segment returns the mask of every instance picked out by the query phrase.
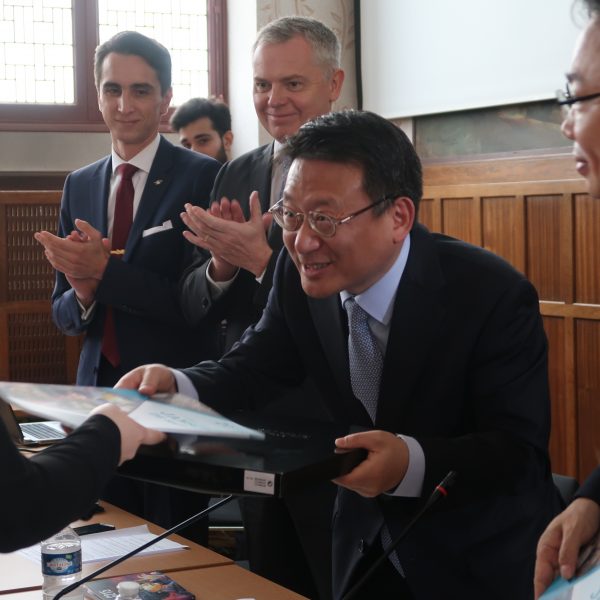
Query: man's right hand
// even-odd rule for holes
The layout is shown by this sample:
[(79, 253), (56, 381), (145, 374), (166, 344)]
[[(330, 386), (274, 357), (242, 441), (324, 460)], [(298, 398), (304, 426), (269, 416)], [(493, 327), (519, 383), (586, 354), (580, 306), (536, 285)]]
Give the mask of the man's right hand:
[(173, 393), (177, 392), (177, 388), (174, 376), (169, 368), (160, 364), (149, 364), (140, 366), (125, 374), (117, 383), (114, 387), (118, 388), (135, 389), (141, 393), (150, 396), (157, 393)]
[(585, 498), (579, 498), (574, 501), (550, 523), (538, 542), (534, 577), (535, 599), (537, 600), (559, 573), (565, 580), (574, 577), (579, 550), (590, 541), (600, 526), (600, 507), (595, 501)]

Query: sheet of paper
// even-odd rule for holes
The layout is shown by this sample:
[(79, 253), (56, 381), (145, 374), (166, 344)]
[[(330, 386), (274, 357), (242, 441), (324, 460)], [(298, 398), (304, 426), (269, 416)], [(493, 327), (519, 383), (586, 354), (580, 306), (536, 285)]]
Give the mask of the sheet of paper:
[[(113, 560), (124, 555), (158, 536), (149, 532), (146, 524), (141, 526), (120, 529), (81, 536), (82, 548), (82, 563)], [(151, 546), (138, 554), (144, 556), (152, 554), (175, 551), (187, 548), (183, 545), (168, 539), (164, 539)], [(28, 548), (20, 550), (19, 554), (37, 563), (40, 563), (40, 545), (37, 544)]]

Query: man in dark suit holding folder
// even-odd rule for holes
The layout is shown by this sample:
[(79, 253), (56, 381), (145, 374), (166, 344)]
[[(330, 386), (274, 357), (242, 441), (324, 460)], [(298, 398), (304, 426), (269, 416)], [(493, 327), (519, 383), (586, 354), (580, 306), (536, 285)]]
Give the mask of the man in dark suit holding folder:
[(420, 162), (410, 142), (397, 127), (374, 113), (351, 112), (328, 114), (303, 126), (283, 151), (292, 161), (282, 201), (271, 209), (283, 232), (287, 253), (280, 254), (270, 299), (259, 323), (246, 331), (240, 343), (218, 362), (206, 362), (179, 372), (157, 365), (142, 366), (124, 377), (119, 384), (146, 392), (179, 390), (194, 393), (218, 409), (254, 405), (266, 395), (276, 396), (280, 386), (294, 387), (310, 373), (336, 422), (365, 430), (336, 440), (338, 448), (366, 448), (369, 457), (337, 482), (339, 489), (333, 523), (333, 597), (339, 600), (399, 534), (450, 469), (457, 472), (456, 482), (446, 500), (424, 516), (362, 589), (360, 598), (437, 598), (440, 594), (463, 600), (487, 598), (530, 599), (536, 538), (559, 507), (548, 460), (549, 414), (546, 343), (535, 288), (504, 260), (482, 249), (429, 231), (415, 222), (422, 186)]

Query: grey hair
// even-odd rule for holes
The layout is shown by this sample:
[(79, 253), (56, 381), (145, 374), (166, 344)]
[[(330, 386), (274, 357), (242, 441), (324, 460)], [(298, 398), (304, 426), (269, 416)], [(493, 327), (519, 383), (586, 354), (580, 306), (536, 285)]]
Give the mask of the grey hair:
[(264, 26), (258, 33), (252, 49), (253, 54), (261, 45), (284, 43), (295, 37), (300, 36), (304, 38), (312, 48), (318, 63), (327, 69), (329, 77), (336, 70), (340, 68), (341, 54), (341, 45), (334, 32), (321, 22), (313, 18), (296, 16), (290, 16), (277, 19)]

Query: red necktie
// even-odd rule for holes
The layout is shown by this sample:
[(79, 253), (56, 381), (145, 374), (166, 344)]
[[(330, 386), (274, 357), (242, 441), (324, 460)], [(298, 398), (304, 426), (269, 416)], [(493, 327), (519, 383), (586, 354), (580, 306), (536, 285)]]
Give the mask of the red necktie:
[[(127, 163), (123, 163), (117, 167), (117, 172), (122, 176), (117, 189), (113, 223), (111, 254), (117, 258), (122, 258), (129, 233), (133, 220), (133, 209), (134, 189), (132, 181), (132, 176), (139, 168)], [(102, 353), (113, 367), (118, 367), (120, 360), (113, 310), (109, 305), (106, 310), (102, 346)]]

